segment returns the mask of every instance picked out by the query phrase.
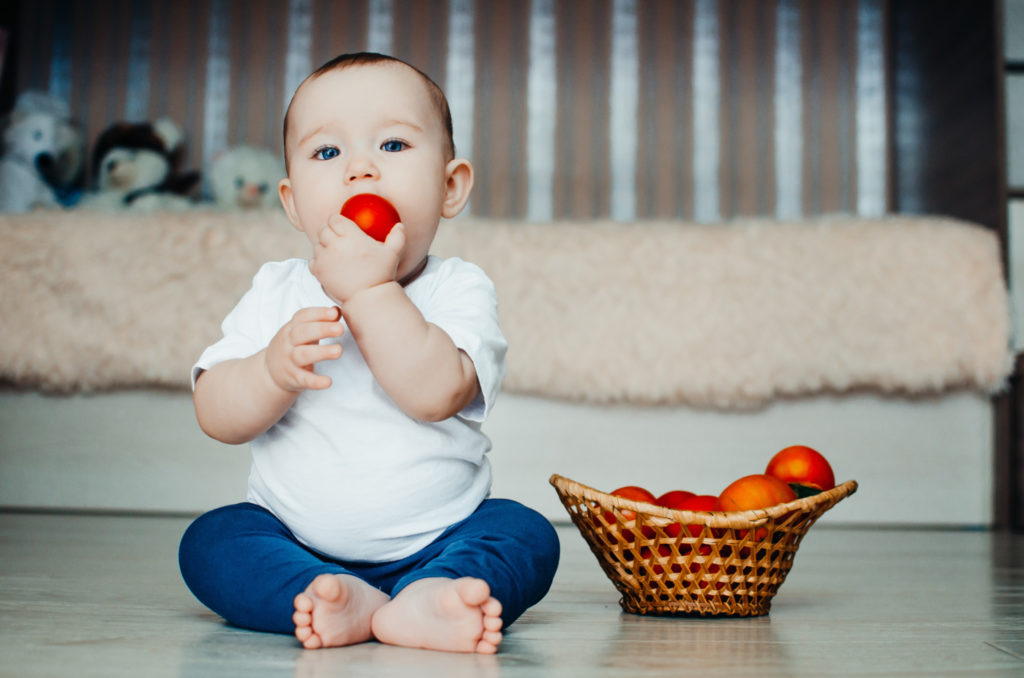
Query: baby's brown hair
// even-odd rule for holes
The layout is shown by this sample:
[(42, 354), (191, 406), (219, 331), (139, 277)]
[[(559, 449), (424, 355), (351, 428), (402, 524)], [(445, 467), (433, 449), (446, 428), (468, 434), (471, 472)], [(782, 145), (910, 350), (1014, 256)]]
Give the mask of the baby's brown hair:
[[(418, 68), (398, 58), (374, 52), (359, 52), (342, 54), (326, 62), (311, 74), (308, 79), (317, 77), (334, 70), (357, 66), (373, 65), (384, 63), (400, 64), (409, 67), (419, 75), (426, 85), (433, 104), (440, 117), (445, 135), (446, 160), (450, 160), (455, 157), (452, 117), (447, 99), (442, 89), (428, 76)], [(292, 107), (290, 102), (283, 121), (283, 142), (286, 172), (289, 165), (289, 155), (287, 145), (289, 114)]]

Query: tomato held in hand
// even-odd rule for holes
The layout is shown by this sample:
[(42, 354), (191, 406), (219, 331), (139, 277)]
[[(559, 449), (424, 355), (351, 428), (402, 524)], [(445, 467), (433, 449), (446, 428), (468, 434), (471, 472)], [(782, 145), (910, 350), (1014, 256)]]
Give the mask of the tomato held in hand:
[(726, 511), (743, 511), (773, 506), (796, 499), (796, 494), (790, 486), (778, 478), (768, 475), (750, 475), (739, 479), (730, 484), (719, 496), (718, 503), (719, 510)]
[(835, 486), (834, 473), (829, 463), (824, 456), (812, 448), (800, 445), (796, 445), (785, 448), (772, 457), (765, 470), (765, 474), (775, 477), (786, 483), (804, 486), (823, 491), (831, 489)]
[(355, 195), (348, 199), (341, 208), (341, 215), (352, 220), (365, 232), (371, 237), (381, 242), (385, 240), (395, 224), (400, 221), (400, 217), (396, 209), (386, 199), (374, 194), (365, 193)]

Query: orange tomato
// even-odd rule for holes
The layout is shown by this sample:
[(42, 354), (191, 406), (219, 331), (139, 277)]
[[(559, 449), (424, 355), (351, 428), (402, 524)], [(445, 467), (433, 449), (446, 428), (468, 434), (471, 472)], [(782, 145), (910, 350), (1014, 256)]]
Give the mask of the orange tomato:
[(790, 483), (809, 487), (819, 490), (831, 490), (835, 485), (834, 473), (827, 459), (813, 448), (801, 445), (795, 445), (783, 449), (773, 456), (766, 467), (765, 474), (779, 479), (786, 483)]
[(774, 476), (760, 474), (746, 476), (735, 481), (722, 491), (718, 499), (718, 509), (724, 511), (742, 511), (773, 506), (796, 499), (796, 493), (789, 485)]

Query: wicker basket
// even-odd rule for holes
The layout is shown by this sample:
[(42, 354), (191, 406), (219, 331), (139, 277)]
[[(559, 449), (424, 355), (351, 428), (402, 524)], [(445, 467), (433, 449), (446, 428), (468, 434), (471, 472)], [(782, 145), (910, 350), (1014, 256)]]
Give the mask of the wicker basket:
[(550, 479), (568, 513), (622, 597), (619, 603), (625, 611), (641, 614), (680, 614), (752, 616), (768, 614), (772, 599), (791, 568), (797, 548), (810, 526), (827, 510), (857, 490), (857, 483), (851, 480), (819, 494), (764, 509), (738, 512), (677, 511), (613, 496), (555, 474)]

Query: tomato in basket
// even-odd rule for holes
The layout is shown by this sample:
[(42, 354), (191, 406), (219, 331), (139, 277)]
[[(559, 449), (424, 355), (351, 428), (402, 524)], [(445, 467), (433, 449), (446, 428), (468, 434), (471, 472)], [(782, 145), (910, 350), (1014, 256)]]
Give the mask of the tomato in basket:
[(695, 493), (681, 490), (672, 490), (661, 495), (654, 502), (659, 506), (674, 509), (681, 509), (681, 503), (690, 498), (696, 496)]
[(764, 473), (779, 479), (786, 483), (821, 491), (832, 489), (835, 485), (834, 473), (827, 459), (815, 449), (801, 445), (794, 445), (780, 451), (771, 458)]
[[(657, 498), (655, 503), (659, 506), (675, 510), (681, 510), (684, 508), (683, 503), (690, 498), (696, 496), (694, 493), (681, 490), (673, 490), (663, 494)], [(665, 532), (669, 537), (674, 538), (681, 532), (682, 528), (681, 524), (677, 523), (673, 523), (665, 527)]]
[[(656, 499), (654, 495), (643, 487), (630, 485), (632, 486), (624, 486), (612, 491), (610, 494), (638, 502), (655, 503)], [(627, 521), (635, 519), (635, 512), (630, 510), (622, 509), (622, 515)]]
[(756, 474), (743, 477), (733, 482), (719, 495), (718, 502), (719, 511), (744, 511), (773, 506), (796, 499), (796, 493), (787, 483), (773, 476), (761, 474)]
[[(695, 495), (680, 501), (679, 510), (698, 511), (713, 511), (718, 510), (718, 497), (711, 495)], [(691, 524), (687, 526), (688, 531), (692, 537), (696, 537), (700, 535), (704, 527), (699, 524)], [(679, 534), (677, 529), (676, 534)]]

